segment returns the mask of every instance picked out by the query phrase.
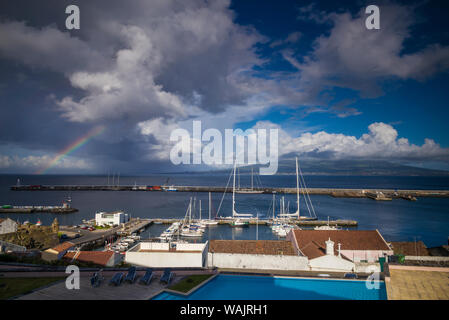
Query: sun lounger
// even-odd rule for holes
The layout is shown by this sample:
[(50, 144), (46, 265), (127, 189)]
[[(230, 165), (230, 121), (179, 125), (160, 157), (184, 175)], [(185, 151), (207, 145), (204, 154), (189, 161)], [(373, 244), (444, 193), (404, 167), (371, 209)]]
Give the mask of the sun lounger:
[(143, 277), (141, 278), (139, 282), (143, 284), (147, 285), (151, 282), (153, 275), (153, 269), (149, 268), (147, 268), (145, 273)]
[(99, 285), (98, 278), (98, 274), (96, 271), (91, 278), (90, 280), (92, 288), (93, 287), (97, 287)]
[(358, 278), (356, 274), (354, 273), (345, 273), (344, 276), (344, 278), (349, 279), (356, 279)]
[(173, 276), (173, 273), (172, 273), (170, 268), (166, 268), (164, 271), (164, 272), (160, 280), (160, 282), (165, 282), (163, 283), (169, 284)]
[(127, 274), (125, 278), (125, 281), (128, 282), (133, 283), (135, 281), (136, 275), (136, 267), (130, 267), (128, 270)]
[(114, 285), (117, 286), (121, 284), (123, 277), (123, 273), (121, 272), (117, 272), (112, 278), (109, 283), (110, 285)]

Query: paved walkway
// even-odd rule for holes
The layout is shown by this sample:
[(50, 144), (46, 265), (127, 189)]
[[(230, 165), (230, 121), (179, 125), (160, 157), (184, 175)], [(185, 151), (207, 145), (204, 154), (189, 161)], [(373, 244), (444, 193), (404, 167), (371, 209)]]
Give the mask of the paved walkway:
[(399, 268), (390, 266), (390, 280), (386, 282), (388, 299), (393, 300), (449, 300), (449, 268), (425, 268), (415, 267)]
[[(68, 290), (65, 285), (65, 281), (59, 282), (53, 285), (23, 296), (17, 299), (20, 300), (147, 300), (155, 294), (166, 287), (166, 285), (160, 283), (160, 275), (153, 276), (151, 283), (147, 286), (138, 283), (138, 277), (136, 282), (132, 284), (123, 282), (120, 286), (110, 286), (109, 281), (112, 277), (112, 275), (104, 274), (105, 279), (100, 286), (95, 288), (90, 285), (90, 277), (82, 276), (80, 280), (80, 290)], [(172, 280), (172, 284), (177, 282), (183, 277), (177, 276)]]

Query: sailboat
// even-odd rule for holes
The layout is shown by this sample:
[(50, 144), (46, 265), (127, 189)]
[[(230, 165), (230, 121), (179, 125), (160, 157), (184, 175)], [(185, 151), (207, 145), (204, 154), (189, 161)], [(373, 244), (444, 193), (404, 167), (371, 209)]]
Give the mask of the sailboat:
[[(296, 156), (296, 196), (297, 208), (296, 212), (292, 213), (286, 212), (282, 201), (281, 211), (278, 218), (290, 219), (313, 220), (317, 219), (312, 202), (308, 193), (302, 173), (299, 168), (298, 162), (298, 158)], [(299, 193), (300, 181), (302, 186), (305, 203), (309, 212), (309, 217), (304, 216), (300, 216), (300, 212), (299, 199), (300, 201)]]
[[(190, 198), (189, 206), (186, 212), (185, 221), (180, 231), (180, 235), (184, 237), (201, 237), (203, 234), (203, 232), (199, 227), (192, 224), (192, 198)], [(187, 216), (188, 218), (188, 224), (187, 221)]]
[(254, 217), (250, 214), (239, 213), (235, 211), (235, 191), (236, 166), (236, 161), (234, 164), (233, 190), (232, 207), (232, 216), (233, 220), (230, 225), (233, 227), (248, 227), (249, 225), (249, 221), (246, 221), (240, 218), (244, 218), (248, 219)]
[(209, 219), (207, 220), (202, 220), (202, 224), (206, 225), (207, 226), (213, 226), (218, 224), (218, 221), (214, 220), (211, 219), (211, 192), (209, 192)]
[(256, 190), (254, 189), (253, 176), (253, 168), (251, 168), (251, 188), (241, 188), (239, 187), (236, 191), (236, 193), (245, 194), (258, 194), (263, 193), (263, 190)]

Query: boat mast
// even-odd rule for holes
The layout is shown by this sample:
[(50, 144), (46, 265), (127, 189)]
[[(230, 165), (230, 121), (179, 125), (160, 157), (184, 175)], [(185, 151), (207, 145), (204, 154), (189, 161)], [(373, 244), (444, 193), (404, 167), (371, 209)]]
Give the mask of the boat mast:
[(201, 198), (199, 201), (199, 219), (201, 222), (201, 211), (202, 213), (201, 204)]
[(209, 220), (211, 220), (211, 192), (209, 192)]
[(298, 159), (296, 156), (296, 174), (297, 190), (297, 209), (296, 213), (298, 220), (300, 215), (299, 198), (299, 184), (298, 167)]
[(251, 168), (251, 190), (253, 190), (253, 168)]
[(190, 198), (189, 209), (189, 225), (191, 224), (191, 220), (192, 206), (192, 198)]
[(273, 192), (273, 209), (272, 207), (273, 215), (273, 221), (275, 218), (275, 206), (276, 204), (275, 199), (275, 195)]
[(234, 164), (234, 168), (233, 185), (233, 190), (232, 207), (232, 217), (234, 217), (235, 209), (235, 184), (236, 180), (235, 182), (236, 166), (236, 161)]

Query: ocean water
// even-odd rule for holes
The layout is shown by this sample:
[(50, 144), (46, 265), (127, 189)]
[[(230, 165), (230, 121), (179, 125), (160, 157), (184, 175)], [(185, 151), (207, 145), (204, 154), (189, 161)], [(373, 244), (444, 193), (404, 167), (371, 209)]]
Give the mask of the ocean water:
[(365, 281), (336, 280), (324, 279), (307, 279), (275, 277), (249, 276), (219, 275), (187, 297), (166, 292), (160, 294), (153, 298), (153, 300), (261, 300), (387, 300), (386, 291), (384, 282), (379, 282), (379, 288), (367, 289)]
[[(58, 205), (70, 195), (72, 199), (72, 205), (80, 212), (61, 215), (48, 213), (34, 214), (0, 214), (0, 218), (7, 217), (23, 222), (27, 220), (34, 224), (39, 218), (44, 225), (50, 224), (56, 216), (62, 225), (80, 224), (83, 219), (92, 219), (96, 211), (124, 210), (133, 217), (148, 218), (184, 218), (190, 196), (202, 201), (202, 215), (208, 217), (208, 193), (121, 191), (78, 191), (74, 192), (54, 191), (11, 191), (10, 186), (15, 185), (19, 177), (22, 184), (61, 185), (108, 185), (108, 176), (42, 176), (32, 175), (28, 176), (0, 175), (0, 205)], [(310, 196), (319, 219), (350, 219), (359, 221), (358, 229), (378, 229), (388, 241), (405, 241), (422, 240), (429, 247), (447, 244), (449, 233), (449, 198), (420, 198), (415, 202), (400, 200), (381, 202), (369, 199), (345, 198), (333, 198), (329, 196)], [(429, 189), (449, 190), (449, 177), (371, 177), (305, 176), (307, 187), (351, 188)], [(216, 174), (171, 174), (140, 177), (120, 177), (120, 185), (162, 185), (169, 179), (169, 184), (180, 185), (202, 185), (225, 186), (230, 175)], [(252, 226), (246, 229), (236, 229), (225, 226), (211, 227), (204, 236), (213, 239), (276, 239), (269, 228), (262, 226)], [(236, 194), (237, 212), (258, 214), (261, 219), (271, 216), (271, 208), (272, 194)], [(262, 176), (261, 180), (262, 186), (281, 187), (296, 187), (296, 176)], [(218, 216), (229, 216), (231, 211), (231, 194), (225, 194)], [(166, 226), (154, 225), (145, 232), (144, 236), (158, 236)], [(223, 197), (221, 193), (213, 193), (213, 218)], [(295, 211), (295, 195), (285, 195), (286, 203), (290, 202), (290, 211)], [(241, 187), (250, 185), (250, 177), (241, 175), (240, 182)], [(305, 215), (309, 215), (305, 203), (301, 201), (300, 210)]]

